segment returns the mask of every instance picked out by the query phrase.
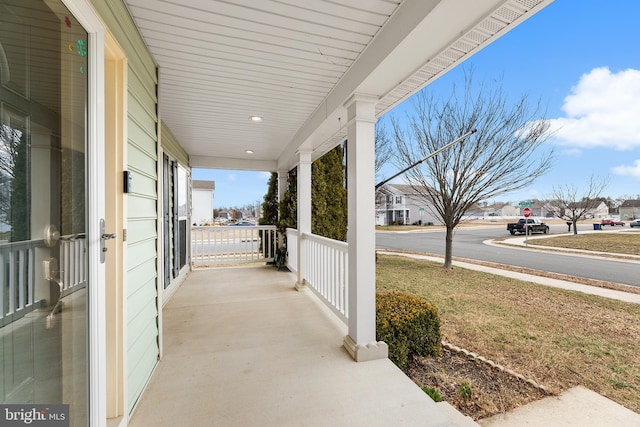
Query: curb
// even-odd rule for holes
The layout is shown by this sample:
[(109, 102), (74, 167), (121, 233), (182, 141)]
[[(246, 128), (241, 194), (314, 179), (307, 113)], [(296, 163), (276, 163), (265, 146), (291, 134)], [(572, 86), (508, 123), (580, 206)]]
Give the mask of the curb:
[(491, 360), (462, 348), (456, 346), (445, 341), (440, 342), (443, 347), (449, 350), (478, 360), (498, 370), (527, 383), (547, 394), (552, 395), (548, 388), (532, 379), (525, 378), (525, 376), (514, 371), (506, 368), (496, 363)]

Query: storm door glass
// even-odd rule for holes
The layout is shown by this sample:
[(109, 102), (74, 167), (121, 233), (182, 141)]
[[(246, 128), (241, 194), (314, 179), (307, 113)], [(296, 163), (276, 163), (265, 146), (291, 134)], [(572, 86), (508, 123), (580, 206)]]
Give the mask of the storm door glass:
[(85, 426), (88, 422), (88, 347), (87, 308), (88, 276), (86, 225), (87, 77), (87, 33), (59, 0), (0, 0), (0, 400), (3, 404), (68, 405), (70, 426)]

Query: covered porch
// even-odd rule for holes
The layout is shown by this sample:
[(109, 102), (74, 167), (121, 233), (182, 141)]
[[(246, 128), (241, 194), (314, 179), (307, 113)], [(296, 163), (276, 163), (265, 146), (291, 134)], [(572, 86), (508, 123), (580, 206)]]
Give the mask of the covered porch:
[(297, 292), (292, 285), (296, 278), (294, 274), (271, 266), (224, 268), (193, 271), (164, 309), (163, 362), (159, 364), (130, 421), (131, 426), (158, 426), (251, 425), (274, 426), (297, 425), (315, 426), (338, 425), (360, 426), (379, 425), (476, 425), (446, 404), (436, 404), (387, 358), (356, 364), (342, 344), (347, 326), (322, 304), (312, 292)]

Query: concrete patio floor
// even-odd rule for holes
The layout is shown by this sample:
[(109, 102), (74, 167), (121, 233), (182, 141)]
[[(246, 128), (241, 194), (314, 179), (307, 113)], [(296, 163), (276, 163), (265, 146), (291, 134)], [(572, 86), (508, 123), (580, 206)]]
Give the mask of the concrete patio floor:
[(244, 267), (194, 271), (163, 309), (164, 339), (164, 356), (136, 408), (129, 425), (134, 427), (159, 426), (444, 426), (477, 425), (446, 404), (435, 403), (388, 359), (355, 363), (341, 345), (347, 328), (309, 290), (301, 292), (294, 290), (295, 275), (269, 267)]

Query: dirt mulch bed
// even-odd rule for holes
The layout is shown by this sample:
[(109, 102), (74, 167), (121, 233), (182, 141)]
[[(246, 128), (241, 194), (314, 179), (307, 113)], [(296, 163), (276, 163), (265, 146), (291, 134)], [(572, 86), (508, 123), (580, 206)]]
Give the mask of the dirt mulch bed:
[[(549, 395), (544, 391), (524, 381), (480, 361), (443, 348), (442, 356), (438, 357), (416, 358), (410, 361), (407, 375), (417, 384), (421, 387), (433, 387), (439, 392), (442, 400), (446, 401), (463, 413), (475, 420), (506, 412)], [(465, 382), (468, 387), (464, 387)]]

